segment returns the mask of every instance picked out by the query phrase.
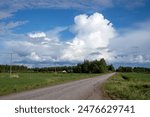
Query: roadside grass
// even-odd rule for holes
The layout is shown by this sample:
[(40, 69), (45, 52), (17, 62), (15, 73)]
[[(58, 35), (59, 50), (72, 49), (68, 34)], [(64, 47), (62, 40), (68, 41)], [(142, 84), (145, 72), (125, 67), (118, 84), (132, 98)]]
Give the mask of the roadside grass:
[(10, 78), (8, 73), (0, 73), (0, 96), (12, 93), (20, 92), (22, 91), (29, 90), (33, 89), (38, 88), (49, 86), (55, 85), (71, 81), (73, 81), (88, 78), (100, 75), (101, 74), (87, 74), (71, 73), (39, 73), (19, 73), (16, 75), (20, 77), (18, 78)]
[(109, 79), (108, 80), (103, 86), (104, 96), (105, 94), (106, 98), (115, 99), (119, 99), (136, 100), (149, 100), (150, 98), (150, 74), (138, 73), (117, 73)]

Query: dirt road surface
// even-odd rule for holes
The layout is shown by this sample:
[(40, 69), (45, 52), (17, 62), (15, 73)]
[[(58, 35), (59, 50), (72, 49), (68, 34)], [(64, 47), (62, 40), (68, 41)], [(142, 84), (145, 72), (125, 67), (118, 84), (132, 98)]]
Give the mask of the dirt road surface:
[(103, 96), (101, 91), (100, 88), (105, 81), (115, 73), (110, 73), (108, 74), (107, 74), (99, 76), (92, 78), (85, 79), (71, 82), (54, 86), (52, 86), (44, 88), (37, 89), (29, 91), (27, 91), (19, 93), (12, 94), (5, 96), (0, 96), (0, 100), (92, 100), (103, 99)]

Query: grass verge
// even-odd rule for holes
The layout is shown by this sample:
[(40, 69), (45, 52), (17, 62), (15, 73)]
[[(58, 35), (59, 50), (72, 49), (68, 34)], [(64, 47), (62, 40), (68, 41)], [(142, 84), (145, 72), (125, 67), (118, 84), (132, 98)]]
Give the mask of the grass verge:
[(120, 74), (122, 73), (117, 73), (109, 79), (108, 80), (103, 86), (103, 88), (104, 96), (108, 99), (119, 99), (136, 100), (149, 100), (150, 98), (150, 74), (138, 73), (126, 73)]
[(10, 79), (9, 74), (5, 73), (0, 73), (0, 96), (8, 94), (13, 93), (19, 92), (32, 89), (44, 87), (49, 86), (55, 85), (71, 81), (73, 81), (88, 78), (100, 75), (101, 74), (86, 74), (70, 73), (38, 73), (20, 73), (16, 75), (20, 78), (11, 78)]

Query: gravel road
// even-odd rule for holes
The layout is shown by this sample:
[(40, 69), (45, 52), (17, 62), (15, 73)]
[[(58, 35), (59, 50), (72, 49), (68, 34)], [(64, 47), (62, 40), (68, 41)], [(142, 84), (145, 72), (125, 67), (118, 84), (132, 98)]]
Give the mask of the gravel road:
[(44, 88), (37, 89), (29, 91), (22, 92), (20, 93), (16, 93), (5, 96), (0, 96), (0, 100), (90, 100), (103, 99), (102, 93), (100, 89), (100, 87), (110, 76), (114, 75), (114, 73), (110, 73), (108, 74), (107, 74), (99, 76), (92, 78), (85, 79), (71, 82), (54, 86), (52, 86)]

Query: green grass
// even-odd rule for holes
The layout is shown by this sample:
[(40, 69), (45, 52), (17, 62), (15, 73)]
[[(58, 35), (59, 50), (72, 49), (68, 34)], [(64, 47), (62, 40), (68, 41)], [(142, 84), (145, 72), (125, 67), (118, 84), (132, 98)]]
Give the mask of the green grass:
[(120, 74), (122, 73), (117, 73), (117, 74), (110, 78), (104, 85), (104, 88), (103, 86), (105, 96), (106, 96), (112, 99), (120, 99), (137, 100), (149, 100), (150, 98), (150, 74), (138, 73), (126, 73)]
[(9, 74), (5, 73), (0, 73), (0, 96), (3, 95), (4, 95), (17, 92), (33, 89), (43, 87), (50, 86), (67, 82), (91, 77), (96, 76), (101, 74), (86, 74), (64, 73), (56, 73), (58, 74), (52, 73), (22, 73), (16, 74), (20, 77), (18, 78), (11, 78), (10, 79)]

